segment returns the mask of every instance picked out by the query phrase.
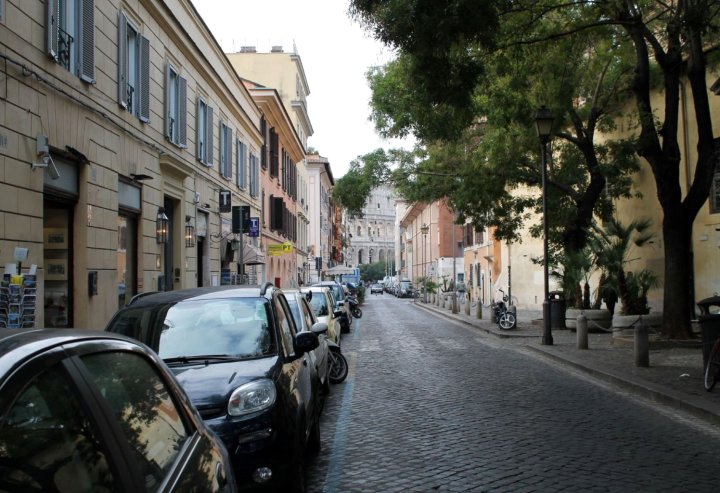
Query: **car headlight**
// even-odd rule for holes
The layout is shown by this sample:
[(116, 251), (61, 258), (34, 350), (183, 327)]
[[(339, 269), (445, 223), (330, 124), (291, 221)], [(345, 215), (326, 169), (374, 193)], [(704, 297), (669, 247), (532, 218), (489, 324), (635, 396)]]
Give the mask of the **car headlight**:
[(261, 379), (243, 385), (237, 388), (230, 397), (228, 405), (228, 414), (232, 416), (239, 416), (257, 412), (270, 408), (276, 402), (276, 389), (273, 381), (266, 379)]

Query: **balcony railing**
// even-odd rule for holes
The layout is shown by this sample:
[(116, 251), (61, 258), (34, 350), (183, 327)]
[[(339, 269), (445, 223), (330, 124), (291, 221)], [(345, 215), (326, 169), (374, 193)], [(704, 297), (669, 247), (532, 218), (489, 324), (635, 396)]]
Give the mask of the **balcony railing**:
[(68, 33), (62, 29), (59, 29), (58, 50), (58, 63), (64, 67), (65, 69), (70, 70), (70, 63), (72, 44), (74, 42), (74, 38)]

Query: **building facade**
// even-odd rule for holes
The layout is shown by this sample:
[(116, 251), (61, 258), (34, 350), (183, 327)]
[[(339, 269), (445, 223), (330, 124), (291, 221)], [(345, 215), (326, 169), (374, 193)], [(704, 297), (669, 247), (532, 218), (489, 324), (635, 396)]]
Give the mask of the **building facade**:
[[(262, 148), (261, 113), (189, 0), (145, 2), (55, 0), (46, 2), (15, 2), (5, 10), (0, 29), (0, 45), (3, 77), (0, 124), (0, 254), (8, 270), (18, 269), (14, 257), (15, 248), (28, 248), (21, 269), (37, 265), (36, 327), (103, 327), (115, 310), (137, 292), (219, 284), (238, 270), (239, 252), (234, 249), (231, 205), (249, 205), (252, 216), (260, 216), (259, 156)], [(75, 14), (60, 16), (50, 6)]]
[(308, 231), (308, 259), (309, 265), (308, 282), (315, 282), (323, 279), (322, 273), (331, 267), (332, 249), (335, 244), (334, 215), (331, 205), (330, 195), (334, 182), (329, 160), (317, 154), (309, 154), (306, 159), (308, 179), (308, 197), (309, 203), (308, 212), (311, 218)]
[(396, 269), (395, 264), (395, 217), (396, 212), (395, 208), (396, 196), (391, 187), (383, 186), (373, 189), (362, 212), (362, 217), (348, 217), (347, 222), (347, 229), (348, 235), (352, 235), (348, 252), (349, 266), (355, 266), (377, 262), (386, 262), (393, 273)]

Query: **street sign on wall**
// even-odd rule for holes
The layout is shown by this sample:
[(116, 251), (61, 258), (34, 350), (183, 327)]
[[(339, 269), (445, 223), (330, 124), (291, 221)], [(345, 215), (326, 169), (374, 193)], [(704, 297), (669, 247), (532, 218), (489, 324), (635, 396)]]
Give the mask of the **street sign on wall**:
[(251, 237), (259, 237), (260, 229), (260, 222), (259, 217), (250, 217), (249, 221), (248, 236)]

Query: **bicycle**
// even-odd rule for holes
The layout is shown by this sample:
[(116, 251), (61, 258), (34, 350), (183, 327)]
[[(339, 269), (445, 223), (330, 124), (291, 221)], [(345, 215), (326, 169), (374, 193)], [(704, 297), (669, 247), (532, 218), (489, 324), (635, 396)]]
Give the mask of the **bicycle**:
[(714, 387), (720, 378), (720, 338), (714, 344), (708, 356), (708, 360), (704, 376), (704, 386), (707, 391), (711, 391)]

